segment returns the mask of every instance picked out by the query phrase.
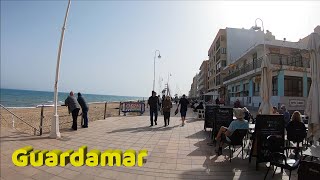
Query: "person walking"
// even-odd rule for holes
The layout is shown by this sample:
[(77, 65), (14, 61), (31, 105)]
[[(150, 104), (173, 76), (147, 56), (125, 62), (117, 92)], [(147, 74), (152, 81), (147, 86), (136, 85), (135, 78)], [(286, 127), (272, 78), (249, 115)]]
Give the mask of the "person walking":
[(150, 107), (150, 123), (151, 123), (150, 127), (154, 126), (153, 125), (153, 114), (155, 117), (154, 122), (156, 126), (157, 124), (158, 108), (159, 103), (159, 99), (156, 95), (156, 92), (154, 91), (152, 91), (152, 96), (150, 96), (148, 100), (148, 104)]
[(165, 123), (164, 127), (169, 126), (170, 116), (171, 109), (172, 107), (172, 103), (169, 96), (166, 96), (164, 99), (162, 106), (162, 110), (164, 115), (164, 125)]
[(80, 92), (78, 92), (78, 98), (77, 100), (81, 107), (82, 111), (82, 118), (84, 119), (84, 123), (82, 127), (83, 128), (88, 128), (88, 112), (89, 108), (85, 100)]
[(72, 129), (74, 130), (77, 130), (77, 119), (80, 108), (80, 106), (75, 96), (74, 95), (74, 94), (71, 90), (70, 94), (65, 101), (65, 105), (68, 107), (69, 113), (69, 115), (71, 111), (72, 115), (73, 121), (72, 125)]
[(219, 106), (220, 102), (218, 96), (215, 101), (217, 106), (218, 104)]
[(290, 121), (290, 114), (286, 108), (285, 105), (282, 105), (280, 109), (279, 114), (283, 114), (284, 115), (285, 127), (287, 126)]
[(162, 114), (162, 108), (161, 110), (162, 105), (162, 101), (163, 101), (160, 96), (159, 94), (158, 96), (158, 111), (160, 111), (161, 116)]
[(181, 104), (180, 110), (182, 121), (182, 126), (184, 126), (185, 122), (186, 115), (189, 102), (186, 98), (185, 94), (183, 94), (183, 95), (179, 102), (177, 109), (178, 109)]

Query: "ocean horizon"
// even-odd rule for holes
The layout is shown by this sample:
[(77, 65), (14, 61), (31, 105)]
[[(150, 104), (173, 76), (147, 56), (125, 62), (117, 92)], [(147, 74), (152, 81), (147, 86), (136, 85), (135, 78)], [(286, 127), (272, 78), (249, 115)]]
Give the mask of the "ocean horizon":
[[(28, 90), (12, 89), (0, 88), (0, 104), (6, 107), (11, 108), (27, 108), (36, 107), (39, 105), (53, 105), (54, 92), (46, 91)], [(87, 102), (87, 103), (100, 102), (112, 102), (141, 100), (145, 100), (147, 97), (126, 96), (110, 95), (92, 94), (88, 94), (82, 93)], [(64, 104), (65, 99), (68, 97), (69, 93), (67, 92), (58, 92), (58, 104), (60, 105)], [(76, 98), (77, 96), (76, 92), (75, 94)]]

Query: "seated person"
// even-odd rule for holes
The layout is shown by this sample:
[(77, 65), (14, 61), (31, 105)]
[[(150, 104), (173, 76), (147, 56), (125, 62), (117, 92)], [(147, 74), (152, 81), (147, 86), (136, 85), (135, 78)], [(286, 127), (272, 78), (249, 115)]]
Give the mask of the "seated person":
[(273, 114), (279, 114), (278, 109), (276, 106), (273, 106)]
[[(306, 136), (307, 130), (306, 132), (306, 128), (304, 124), (301, 120), (301, 115), (299, 111), (295, 111), (292, 115), (291, 120), (286, 127), (287, 135), (288, 140), (290, 141), (294, 141), (299, 140), (303, 141), (303, 140)], [(295, 154), (297, 155), (299, 148), (295, 149)]]
[[(221, 155), (222, 154), (222, 150), (223, 140), (231, 141), (230, 140), (229, 138), (236, 129), (249, 129), (249, 124), (247, 120), (244, 120), (244, 110), (241, 108), (233, 108), (234, 114), (237, 119), (233, 120), (229, 126), (228, 128), (227, 128), (222, 125), (215, 139), (216, 141), (220, 141), (219, 146), (219, 148), (215, 151), (219, 154), (217, 155)], [(227, 139), (222, 139), (222, 137), (224, 137)], [(221, 136), (224, 134), (226, 136)]]
[(201, 103), (197, 106), (196, 107), (195, 109), (197, 110), (200, 109), (204, 109), (203, 102), (199, 102)]
[(203, 102), (200, 102), (200, 104), (196, 105), (195, 106), (193, 109), (194, 112), (197, 112), (198, 109), (204, 109)]

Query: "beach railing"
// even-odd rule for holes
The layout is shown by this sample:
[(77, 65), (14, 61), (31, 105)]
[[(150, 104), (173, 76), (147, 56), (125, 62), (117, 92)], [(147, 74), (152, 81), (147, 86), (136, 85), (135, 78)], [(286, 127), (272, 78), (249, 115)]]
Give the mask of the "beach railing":
[[(42, 135), (50, 132), (51, 123), (53, 116), (53, 105), (49, 105), (43, 104), (33, 108), (7, 108), (2, 105), (0, 106), (6, 111), (0, 113), (4, 123), (7, 127), (8, 125), (13, 127), (17, 130), (22, 132), (32, 134), (35, 130), (37, 133), (37, 135)], [(102, 120), (111, 117), (116, 116), (120, 116), (123, 109), (121, 108), (124, 102), (96, 102), (88, 103), (89, 107), (88, 117), (89, 119), (89, 123), (96, 120)], [(72, 119), (71, 114), (66, 106), (62, 105), (58, 105), (59, 123), (60, 129), (63, 131), (68, 129), (71, 127)], [(82, 118), (78, 122), (83, 126), (83, 121), (80, 110), (79, 116)], [(16, 120), (17, 117), (19, 121)]]
[[(25, 124), (33, 129), (34, 135), (38, 134), (37, 133), (38, 131), (40, 135), (40, 131), (35, 127), (31, 125), (18, 116), (14, 113), (5, 107), (1, 104), (0, 103), (0, 107), (5, 110), (9, 113), (11, 114), (12, 120), (12, 128), (15, 128), (15, 122), (14, 118), (16, 118)], [(1, 116), (2, 118), (2, 115)]]

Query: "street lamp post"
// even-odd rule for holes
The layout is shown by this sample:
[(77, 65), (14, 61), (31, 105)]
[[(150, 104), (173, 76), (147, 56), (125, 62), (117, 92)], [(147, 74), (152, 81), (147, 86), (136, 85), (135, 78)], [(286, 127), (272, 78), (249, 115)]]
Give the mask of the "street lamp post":
[(262, 24), (263, 39), (264, 49), (264, 58), (266, 56), (265, 41), (264, 32), (265, 28), (264, 30), (264, 25), (262, 19), (261, 18), (257, 18), (255, 21), (255, 26), (251, 28), (253, 28), (253, 30), (258, 30), (262, 28), (258, 26), (257, 25), (257, 20), (260, 20)]
[(160, 59), (161, 58), (160, 51), (158, 50), (155, 51), (154, 60), (154, 72), (153, 85), (153, 92), (155, 88), (155, 65), (156, 55), (157, 51), (159, 53), (158, 58)]
[(167, 95), (170, 95), (169, 86), (169, 79), (171, 75), (172, 77), (171, 73), (168, 73), (168, 77), (167, 86)]
[(64, 37), (65, 28), (69, 11), (71, 0), (69, 0), (66, 12), (62, 29), (60, 41), (59, 46), (57, 59), (56, 74), (54, 88), (54, 115), (51, 124), (50, 138), (60, 138), (61, 136), (59, 129), (59, 116), (57, 112), (58, 93), (58, 87), (59, 73), (60, 67), (61, 55)]

